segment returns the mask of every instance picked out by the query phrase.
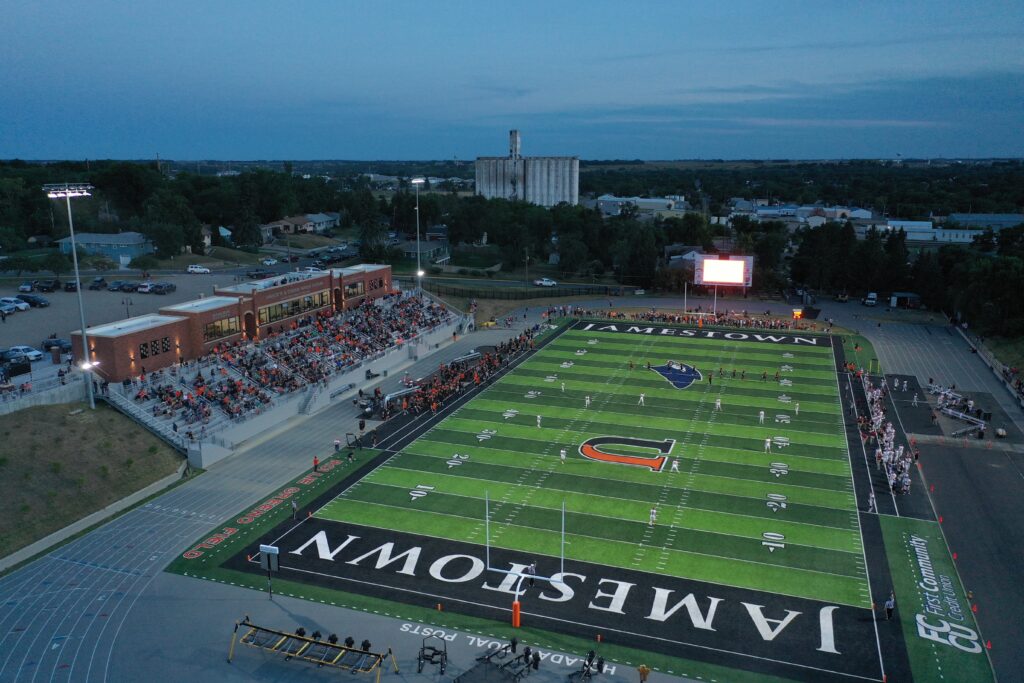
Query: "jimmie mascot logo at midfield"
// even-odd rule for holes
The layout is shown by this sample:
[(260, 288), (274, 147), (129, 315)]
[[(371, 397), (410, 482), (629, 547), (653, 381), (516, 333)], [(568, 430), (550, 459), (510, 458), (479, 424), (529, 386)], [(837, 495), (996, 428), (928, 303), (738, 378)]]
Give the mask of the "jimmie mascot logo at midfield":
[(685, 389), (695, 382), (700, 382), (702, 379), (702, 374), (697, 369), (692, 366), (669, 360), (664, 365), (654, 366), (650, 368), (659, 374), (668, 381), (677, 389)]

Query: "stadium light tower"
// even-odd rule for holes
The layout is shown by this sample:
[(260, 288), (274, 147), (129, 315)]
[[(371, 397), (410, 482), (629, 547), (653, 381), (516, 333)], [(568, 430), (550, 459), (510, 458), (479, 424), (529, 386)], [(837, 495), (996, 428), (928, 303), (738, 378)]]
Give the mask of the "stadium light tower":
[(416, 217), (416, 237), (417, 259), (417, 289), (418, 293), (422, 294), (422, 280), (424, 273), (421, 266), (420, 239), (420, 219), (419, 196), (419, 187), (426, 181), (423, 177), (413, 178), (411, 181), (415, 189), (416, 197), (416, 205), (415, 209)]
[(92, 185), (78, 183), (44, 184), (43, 189), (50, 199), (57, 199), (64, 198), (66, 202), (70, 235), (72, 256), (80, 316), (81, 331), (84, 357), (80, 365), (81, 369), (87, 373), (84, 379), (86, 385), (90, 409), (95, 409), (95, 401), (92, 383), (92, 369), (97, 365), (90, 361), (89, 349), (79, 268), (70, 199), (74, 197), (82, 197), (91, 196)]

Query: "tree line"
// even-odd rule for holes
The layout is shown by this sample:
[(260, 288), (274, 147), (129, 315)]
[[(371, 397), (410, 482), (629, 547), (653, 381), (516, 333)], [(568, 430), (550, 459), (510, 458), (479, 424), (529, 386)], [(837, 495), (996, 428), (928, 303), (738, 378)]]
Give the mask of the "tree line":
[(1024, 334), (1024, 299), (1019, 295), (1024, 289), (1024, 225), (994, 233), (990, 230), (980, 233), (972, 245), (944, 245), (937, 249), (926, 247), (912, 255), (902, 230), (885, 234), (872, 229), (858, 242), (852, 224), (829, 223), (819, 227), (800, 230), (794, 237), (800, 243), (791, 262), (791, 280), (821, 292), (844, 292), (856, 296), (873, 290), (883, 295), (897, 291), (910, 291), (920, 295), (923, 306), (965, 321), (984, 334), (1013, 337)]

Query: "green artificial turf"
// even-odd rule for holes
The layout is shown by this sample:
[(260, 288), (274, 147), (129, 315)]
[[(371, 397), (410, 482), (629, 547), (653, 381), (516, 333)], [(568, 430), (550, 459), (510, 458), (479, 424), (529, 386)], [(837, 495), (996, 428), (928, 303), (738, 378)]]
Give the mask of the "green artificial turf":
[[(871, 606), (831, 348), (703, 338), (652, 337), (571, 329), (317, 512), (317, 517), (510, 549), (526, 547), (541, 555), (559, 556), (564, 502), (567, 558), (863, 607)], [(588, 459), (579, 452), (582, 442), (601, 435), (675, 441), (662, 471)], [(696, 367), (704, 377), (683, 390), (676, 388), (645, 364), (661, 365), (670, 359)], [(763, 543), (765, 531), (784, 535), (785, 547), (771, 553)], [(630, 445), (616, 452), (652, 459), (657, 451)], [(766, 505), (769, 494), (786, 495), (787, 507), (775, 513)], [(789, 445), (764, 453), (765, 438), (789, 438)], [(649, 525), (650, 507), (658, 507), (658, 523)], [(489, 539), (485, 530), (486, 497), (490, 511)], [(565, 464), (558, 457), (563, 447), (568, 452)], [(722, 400), (722, 411), (714, 410), (715, 398)], [(765, 410), (765, 423), (759, 424), (758, 411)], [(772, 463), (784, 463), (782, 475)]]

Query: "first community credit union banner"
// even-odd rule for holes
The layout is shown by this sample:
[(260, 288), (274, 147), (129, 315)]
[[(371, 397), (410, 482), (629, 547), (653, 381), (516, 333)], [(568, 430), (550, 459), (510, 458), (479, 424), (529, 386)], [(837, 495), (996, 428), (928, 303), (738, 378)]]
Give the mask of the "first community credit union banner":
[(972, 622), (960, 600), (957, 578), (936, 571), (932, 558), (929, 539), (909, 533), (905, 538), (913, 559), (916, 586), (923, 609), (915, 615), (917, 632), (920, 637), (970, 653), (979, 653), (983, 650), (977, 632), (969, 626)]

